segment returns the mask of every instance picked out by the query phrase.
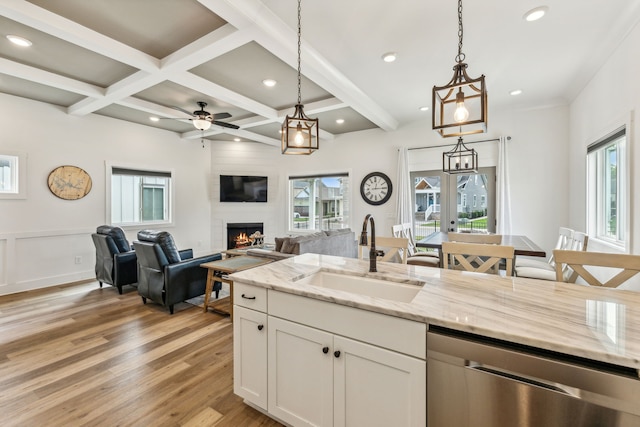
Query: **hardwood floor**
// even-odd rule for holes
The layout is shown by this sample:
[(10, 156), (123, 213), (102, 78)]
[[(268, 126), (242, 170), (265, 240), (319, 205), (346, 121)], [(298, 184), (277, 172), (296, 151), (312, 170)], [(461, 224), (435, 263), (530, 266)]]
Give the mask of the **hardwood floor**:
[(119, 295), (115, 288), (107, 285), (101, 289), (96, 281), (73, 284), (0, 297), (0, 426), (281, 426), (274, 421), (245, 404), (233, 392), (233, 359), (232, 324), (228, 318), (185, 303), (175, 305), (175, 315), (169, 315), (168, 309), (150, 302), (144, 306), (134, 287), (125, 287), (124, 295)]

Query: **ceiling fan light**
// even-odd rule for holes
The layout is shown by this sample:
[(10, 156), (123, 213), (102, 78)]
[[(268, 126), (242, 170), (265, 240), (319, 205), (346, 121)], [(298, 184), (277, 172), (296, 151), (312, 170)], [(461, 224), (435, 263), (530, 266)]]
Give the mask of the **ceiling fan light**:
[(209, 120), (203, 119), (194, 119), (193, 122), (194, 127), (198, 129), (199, 130), (204, 131), (208, 130), (211, 126), (211, 122)]

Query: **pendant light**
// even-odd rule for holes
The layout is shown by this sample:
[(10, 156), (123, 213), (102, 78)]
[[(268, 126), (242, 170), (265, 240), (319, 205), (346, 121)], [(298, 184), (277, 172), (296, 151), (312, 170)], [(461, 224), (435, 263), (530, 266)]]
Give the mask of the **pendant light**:
[(305, 115), (301, 101), (301, 0), (298, 0), (298, 53), (297, 71), (298, 85), (298, 98), (293, 116), (287, 115), (282, 125), (281, 133), (282, 151), (283, 154), (303, 154), (307, 155), (312, 153), (319, 148), (319, 123), (318, 119), (311, 119)]
[(462, 0), (458, 0), (458, 34), (459, 40), (456, 64), (453, 68), (454, 72), (452, 79), (445, 85), (439, 87), (434, 85), (432, 100), (432, 127), (443, 137), (461, 136), (486, 132), (487, 128), (487, 93), (484, 75), (476, 79), (470, 78), (467, 73), (467, 64), (463, 62), (466, 56), (462, 53), (463, 39)]
[(463, 137), (459, 137), (458, 141), (454, 148), (450, 151), (443, 153), (443, 172), (451, 174), (472, 173), (478, 173), (478, 156), (476, 150), (467, 148), (463, 141)]

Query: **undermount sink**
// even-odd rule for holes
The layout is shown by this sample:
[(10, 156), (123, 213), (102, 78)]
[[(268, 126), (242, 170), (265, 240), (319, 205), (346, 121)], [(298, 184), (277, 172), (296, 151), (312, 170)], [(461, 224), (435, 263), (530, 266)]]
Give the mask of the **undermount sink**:
[(296, 283), (301, 283), (314, 286), (337, 290), (363, 295), (401, 302), (411, 302), (421, 289), (425, 282), (415, 281), (404, 282), (371, 278), (325, 271), (320, 271), (296, 280)]

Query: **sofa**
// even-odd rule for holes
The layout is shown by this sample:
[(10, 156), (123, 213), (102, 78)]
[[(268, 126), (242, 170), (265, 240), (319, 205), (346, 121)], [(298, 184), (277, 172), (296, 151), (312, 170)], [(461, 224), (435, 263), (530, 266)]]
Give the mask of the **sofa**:
[(251, 249), (247, 250), (247, 255), (264, 257), (276, 260), (284, 259), (305, 253), (312, 253), (353, 258), (357, 258), (358, 254), (358, 246), (355, 234), (350, 228), (344, 229), (321, 231), (310, 234), (277, 238), (275, 238), (275, 246), (272, 250), (263, 248)]

